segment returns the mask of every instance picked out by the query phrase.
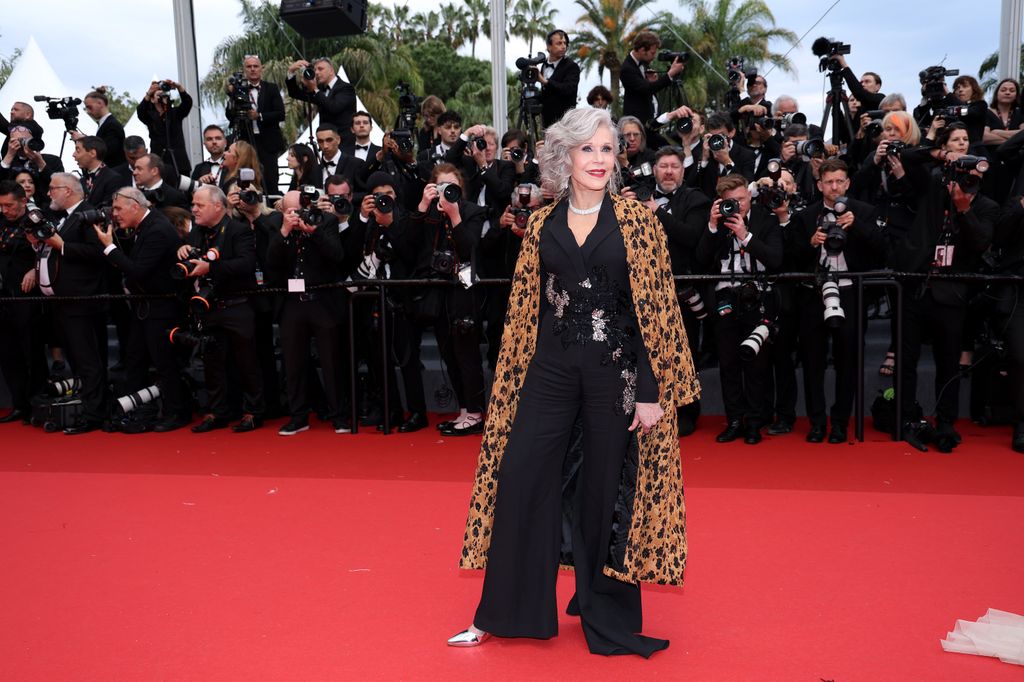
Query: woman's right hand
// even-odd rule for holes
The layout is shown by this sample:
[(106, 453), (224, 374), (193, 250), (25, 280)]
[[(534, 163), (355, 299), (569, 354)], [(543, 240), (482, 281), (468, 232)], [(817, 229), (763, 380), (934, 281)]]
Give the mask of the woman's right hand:
[(878, 145), (875, 150), (873, 161), (875, 165), (881, 165), (885, 159), (888, 146), (888, 141), (883, 140)]
[(419, 212), (424, 213), (428, 211), (431, 204), (439, 195), (436, 183), (430, 183), (425, 186), (421, 200), (418, 206)]

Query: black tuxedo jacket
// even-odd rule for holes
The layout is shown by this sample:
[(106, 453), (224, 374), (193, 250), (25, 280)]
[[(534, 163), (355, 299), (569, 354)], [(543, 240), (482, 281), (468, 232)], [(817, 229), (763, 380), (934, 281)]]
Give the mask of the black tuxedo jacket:
[(627, 54), (623, 61), (620, 74), (620, 80), (624, 89), (623, 104), (623, 116), (636, 116), (645, 126), (654, 116), (654, 107), (652, 99), (654, 95), (669, 86), (671, 82), (667, 75), (662, 75), (655, 82), (647, 81), (641, 73), (640, 67), (631, 55)]
[[(21, 290), (21, 282), (27, 272), (34, 269), (36, 264), (35, 251), (25, 236), (24, 231), (25, 217), (21, 218), (12, 222), (0, 215), (0, 295), (7, 296), (26, 296)], [(0, 303), (0, 310), (6, 304)]]
[[(124, 275), (124, 279), (129, 291), (136, 294), (174, 294), (178, 289), (178, 284), (171, 276), (170, 272), (178, 260), (176, 253), (182, 243), (176, 230), (168, 218), (158, 210), (152, 208), (133, 232), (134, 242), (129, 253), (118, 247), (107, 253), (107, 260)], [(151, 299), (147, 302), (150, 317), (175, 318), (180, 314), (180, 302), (176, 299)]]
[[(210, 174), (213, 168), (214, 164), (207, 160), (201, 162), (194, 167), (190, 176), (192, 180), (197, 180), (205, 175)], [(219, 185), (220, 174), (218, 174), (218, 183)], [(226, 171), (221, 170), (221, 173), (226, 173)]]
[(103, 161), (108, 166), (118, 166), (127, 162), (124, 151), (125, 133), (123, 125), (111, 114), (97, 130), (96, 136), (102, 139), (106, 146), (106, 153)]
[(112, 204), (112, 197), (115, 192), (125, 186), (130, 186), (130, 181), (126, 181), (123, 175), (117, 171), (107, 166), (102, 166), (89, 175), (83, 172), (82, 182), (86, 192), (86, 200), (91, 204), (98, 207), (108, 206)]
[(142, 190), (147, 198), (155, 208), (162, 208), (170, 206), (174, 206), (188, 210), (191, 208), (191, 202), (184, 192), (172, 186), (165, 180), (156, 190)]
[(367, 156), (365, 161), (355, 156), (355, 139), (350, 142), (346, 143), (341, 146), (341, 150), (344, 155), (355, 158), (365, 163), (369, 163), (375, 159), (377, 152), (381, 150), (381, 147), (371, 142), (368, 145)]
[(581, 73), (579, 65), (567, 57), (562, 57), (548, 81), (542, 88), (540, 95), (542, 106), (542, 123), (545, 128), (561, 119), (565, 112), (575, 107), (578, 95), (578, 89)]
[(303, 252), (303, 269), (302, 276), (308, 285), (333, 283), (340, 281), (341, 269), (345, 255), (336, 218), (330, 216), (313, 232), (308, 234), (294, 229), (287, 238), (283, 237), (279, 229), (270, 233), (267, 254), (267, 263), (276, 270), (284, 273), (287, 278), (296, 277), (296, 264), (300, 248)]
[[(52, 249), (45, 263), (41, 262), (38, 267), (49, 267), (51, 286), (56, 296), (100, 296), (106, 294), (106, 280), (107, 266), (104, 261), (103, 248), (92, 225), (81, 221), (80, 212), (96, 208), (87, 202), (82, 202), (64, 221), (58, 231), (64, 242), (63, 249)], [(107, 303), (103, 301), (83, 301), (61, 305), (61, 314), (75, 316), (101, 313), (107, 310)]]
[(187, 175), (192, 171), (183, 136), (183, 121), (190, 113), (194, 102), (188, 92), (181, 92), (180, 103), (169, 108), (165, 116), (161, 116), (151, 102), (145, 98), (139, 102), (136, 112), (139, 118), (147, 127), (150, 138), (150, 151), (159, 155), (163, 159), (180, 174)]
[(759, 179), (768, 175), (767, 166), (768, 162), (772, 159), (779, 159), (781, 156), (781, 144), (773, 138), (770, 138), (760, 146), (760, 154), (758, 154), (758, 148), (743, 145), (745, 149), (750, 151), (754, 159), (754, 178)]
[[(276, 84), (261, 80), (257, 95), (256, 109), (260, 118), (256, 121), (259, 131), (253, 137), (256, 149), (261, 152), (279, 154), (283, 153), (286, 147), (285, 141), (280, 127), (285, 118), (285, 110), (283, 98), (280, 89)], [(224, 111), (229, 122), (234, 120), (235, 112), (230, 99)], [(250, 130), (252, 122), (246, 111), (245, 119)]]
[(694, 162), (691, 168), (695, 167), (687, 178), (687, 184), (691, 187), (701, 190), (707, 197), (717, 197), (717, 183), (719, 178), (736, 173), (742, 174), (749, 181), (754, 181), (754, 153), (748, 148), (734, 142), (729, 152), (733, 165), (731, 169), (721, 170), (718, 163), (713, 156), (709, 159), (707, 166), (701, 167), (701, 160), (703, 153), (703, 147), (699, 146), (693, 150)]
[[(758, 272), (777, 272), (783, 262), (783, 241), (777, 218), (774, 214), (759, 206), (754, 205), (746, 224), (752, 236), (745, 249), (760, 265), (756, 266)], [(709, 273), (718, 274), (721, 269), (721, 261), (728, 258), (733, 245), (733, 232), (726, 227), (720, 227), (713, 234), (706, 224), (705, 228), (700, 238), (695, 255), (697, 264)]]
[(194, 225), (187, 240), (188, 244), (204, 250), (214, 246), (220, 250), (220, 257), (210, 264), (209, 278), (213, 282), (215, 298), (226, 299), (236, 296), (239, 292), (253, 290), (257, 287), (255, 272), (257, 263), (254, 232), (247, 223), (226, 217), (218, 225), (211, 228)]
[(709, 198), (698, 190), (681, 186), (673, 192), (667, 204), (659, 207), (655, 214), (665, 229), (673, 274), (692, 274), (697, 271), (697, 265), (694, 261), (694, 255), (702, 234), (707, 231), (711, 202)]
[(290, 97), (316, 105), (320, 118), (320, 124), (330, 123), (336, 126), (342, 138), (342, 145), (355, 140), (351, 130), (352, 119), (356, 110), (356, 95), (354, 87), (338, 77), (334, 85), (330, 90), (318, 89), (313, 93), (300, 86), (294, 75), (288, 77), (286, 81), (287, 90)]
[[(740, 114), (739, 109), (740, 107), (752, 104), (752, 102), (749, 96), (748, 96), (741, 99), (729, 112), (731, 118), (736, 125), (740, 124), (742, 117), (747, 114)], [(772, 115), (772, 103), (764, 98), (763, 100), (757, 103), (758, 104), (765, 107), (767, 110), (766, 116), (771, 117)]]
[[(884, 265), (888, 256), (888, 244), (882, 228), (877, 224), (875, 207), (864, 202), (848, 198), (848, 209), (854, 213), (855, 219), (847, 231), (847, 242), (843, 252), (849, 271), (853, 272), (874, 270)], [(821, 247), (810, 246), (810, 239), (818, 228), (819, 219), (824, 210), (824, 203), (818, 200), (793, 216), (791, 226), (795, 227), (795, 245), (798, 249), (796, 265), (801, 272), (816, 272), (821, 258)]]
[(365, 162), (342, 151), (335, 167), (329, 166), (326, 160), (322, 159), (320, 164), (321, 180), (325, 180), (330, 175), (336, 174), (341, 175), (349, 179), (355, 189), (358, 184), (358, 189), (362, 188), (361, 181), (364, 176)]

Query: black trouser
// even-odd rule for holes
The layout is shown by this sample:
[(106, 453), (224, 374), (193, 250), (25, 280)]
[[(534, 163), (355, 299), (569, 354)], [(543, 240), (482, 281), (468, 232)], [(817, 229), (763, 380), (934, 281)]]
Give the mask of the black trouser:
[(1005, 343), (1010, 370), (1011, 384), (1015, 387), (1014, 404), (1014, 419), (1019, 423), (1024, 422), (1024, 299), (1022, 287), (1008, 285), (1001, 288), (995, 298), (999, 299), (998, 310), (996, 317), (997, 329), (1004, 329)]
[(794, 354), (797, 349), (800, 324), (800, 315), (798, 309), (790, 309), (780, 312), (777, 321), (777, 333), (770, 348), (766, 349), (771, 355), (771, 374), (774, 418), (792, 424), (796, 418), (797, 384)]
[(576, 419), (581, 419), (583, 455), (572, 505), (571, 539), (577, 589), (567, 612), (580, 616), (588, 646), (593, 653), (608, 654), (636, 653), (647, 656), (669, 643), (635, 634), (643, 629), (640, 586), (611, 579), (601, 572), (607, 557), (626, 448), (633, 435), (627, 430), (633, 414), (621, 414), (614, 407), (622, 399), (623, 381), (617, 366), (601, 364), (602, 345), (563, 347), (551, 330), (550, 314), (538, 333), (538, 346), (519, 395), (518, 408), (500, 466), (492, 532), (481, 599), (473, 621), (476, 627), (499, 636), (549, 638), (558, 634), (556, 595), (555, 591), (563, 532), (563, 466)]
[(265, 193), (276, 195), (281, 193), (278, 183), (279, 174), (278, 167), (278, 159), (280, 154), (269, 150), (257, 144), (257, 155), (262, 168), (263, 188)]
[(488, 288), (485, 315), (486, 326), (487, 356), (488, 367), (492, 370), (496, 367), (504, 325), (505, 316), (512, 287), (503, 285)]
[[(174, 317), (145, 318), (140, 320), (138, 313), (133, 311), (128, 344), (125, 354), (125, 393), (137, 391), (148, 386), (150, 381), (149, 368), (151, 363), (156, 368), (164, 419), (178, 418), (187, 420), (191, 415), (189, 391), (183, 380), (175, 350), (169, 339), (169, 331), (180, 323)], [(147, 304), (143, 302), (135, 306)]]
[(243, 390), (243, 411), (261, 418), (265, 410), (262, 379), (254, 341), (254, 313), (249, 303), (245, 302), (221, 308), (216, 307), (205, 315), (204, 330), (212, 338), (204, 344), (203, 355), (205, 382), (208, 393), (208, 412), (225, 419), (230, 416), (227, 362), (230, 355), (238, 369), (238, 378)]
[(289, 412), (294, 417), (306, 417), (310, 409), (308, 390), (309, 386), (310, 342), (315, 337), (323, 379), (323, 384), (327, 406), (327, 418), (332, 419), (341, 416), (341, 396), (343, 390), (341, 340), (342, 325), (337, 317), (322, 300), (300, 301), (297, 294), (289, 294), (284, 302), (280, 322), (286, 389)]
[[(700, 341), (700, 334), (702, 323), (684, 300), (679, 297), (679, 303), (681, 310), (683, 323), (692, 357), (696, 363)], [(687, 417), (695, 421), (699, 416), (701, 411), (700, 398), (686, 405), (677, 407), (677, 417)], [(702, 322), (707, 323), (710, 319), (710, 315), (714, 311), (708, 310), (706, 303), (704, 311), (708, 314)], [(707, 328), (706, 324), (702, 326)]]
[(27, 302), (10, 302), (1, 304), (3, 322), (0, 326), (0, 368), (11, 395), (13, 409), (31, 412), (31, 397), (43, 391), (48, 374), (43, 342), (41, 313), (39, 304)]
[(273, 306), (266, 306), (266, 310), (256, 309), (254, 319), (254, 335), (257, 357), (263, 384), (263, 393), (267, 416), (282, 414), (280, 379), (278, 369), (274, 343), (274, 317)]
[(912, 414), (917, 392), (917, 368), (921, 353), (922, 339), (926, 329), (931, 340), (936, 371), (935, 388), (937, 422), (951, 424), (958, 418), (960, 376), (958, 365), (967, 310), (966, 302), (956, 305), (939, 304), (934, 298), (930, 289), (926, 289), (923, 296), (912, 295), (905, 297), (903, 340), (899, 365), (903, 383), (903, 395), (899, 397), (904, 415)]
[(763, 319), (757, 308), (735, 311), (717, 319), (717, 342), (719, 362), (719, 373), (727, 419), (731, 421), (746, 419), (747, 427), (759, 427), (769, 420), (772, 409), (770, 386), (772, 354), (770, 348), (764, 348), (751, 360), (743, 360), (740, 356), (740, 345)]
[(63, 349), (72, 367), (74, 373), (81, 381), (80, 397), (83, 409), (80, 417), (87, 422), (99, 422), (108, 417), (107, 346), (106, 311), (88, 314), (74, 314), (75, 303), (59, 303), (54, 305), (54, 314), (60, 329)]
[(857, 355), (857, 343), (863, 343), (863, 337), (858, 339), (856, 327), (856, 293), (853, 286), (840, 287), (840, 303), (846, 318), (835, 328), (827, 327), (824, 320), (824, 306), (820, 288), (802, 288), (800, 300), (800, 344), (803, 361), (804, 397), (809, 420), (812, 425), (824, 428), (826, 424), (825, 376), (829, 341), (831, 339), (834, 370), (836, 375), (835, 388), (835, 398), (830, 415), (833, 426), (847, 427), (852, 411), (856, 393)]
[(480, 354), (480, 334), (479, 325), (475, 323), (467, 323), (463, 320), (450, 321), (443, 317), (434, 325), (434, 329), (440, 352), (460, 406), (471, 413), (483, 412), (485, 408), (484, 383), (483, 369)]

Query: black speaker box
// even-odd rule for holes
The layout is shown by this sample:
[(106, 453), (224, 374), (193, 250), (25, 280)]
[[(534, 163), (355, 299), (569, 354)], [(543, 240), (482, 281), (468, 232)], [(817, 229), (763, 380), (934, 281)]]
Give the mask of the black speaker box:
[(304, 38), (324, 38), (365, 33), (367, 26), (367, 0), (281, 0), (280, 17)]

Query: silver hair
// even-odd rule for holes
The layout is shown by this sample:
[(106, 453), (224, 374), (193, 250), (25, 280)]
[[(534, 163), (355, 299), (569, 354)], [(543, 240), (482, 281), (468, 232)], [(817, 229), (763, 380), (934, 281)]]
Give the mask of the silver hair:
[(772, 106), (772, 116), (778, 115), (781, 105), (790, 103), (797, 105), (797, 109), (799, 112), (798, 102), (794, 97), (787, 95), (781, 95), (776, 98)]
[(907, 107), (906, 101), (902, 94), (898, 93), (891, 93), (883, 98), (879, 104), (879, 108), (893, 105), (897, 105), (899, 110), (906, 111)]
[(204, 184), (194, 192), (197, 194), (200, 192), (206, 192), (210, 200), (221, 204), (224, 209), (227, 210), (228, 206), (227, 198), (224, 192), (218, 187), (214, 185)]
[(512, 204), (515, 206), (519, 206), (519, 188), (525, 185), (526, 186), (530, 187), (531, 195), (531, 203), (535, 201), (543, 201), (543, 196), (542, 189), (538, 185), (530, 183), (524, 183), (516, 186), (513, 190), (511, 197)]
[(151, 207), (151, 203), (146, 197), (144, 193), (139, 189), (128, 186), (118, 189), (114, 195), (114, 199), (120, 196), (133, 201), (146, 210)]
[(58, 172), (51, 175), (51, 180), (58, 179), (68, 183), (69, 187), (74, 195), (84, 197), (84, 190), (80, 178), (74, 174), (63, 172)]
[(618, 126), (618, 135), (624, 135), (624, 129), (626, 124), (634, 124), (639, 128), (641, 140), (641, 149), (646, 148), (646, 132), (644, 124), (642, 123), (640, 119), (634, 116), (624, 116), (619, 119)]
[(607, 110), (588, 108), (571, 109), (556, 123), (547, 128), (538, 160), (540, 165), (542, 185), (553, 191), (556, 201), (568, 195), (572, 166), (570, 152), (591, 139), (600, 127), (604, 127), (611, 133), (613, 144), (614, 167), (608, 182), (609, 192), (617, 193), (619, 189), (620, 166), (617, 156), (617, 130)]

